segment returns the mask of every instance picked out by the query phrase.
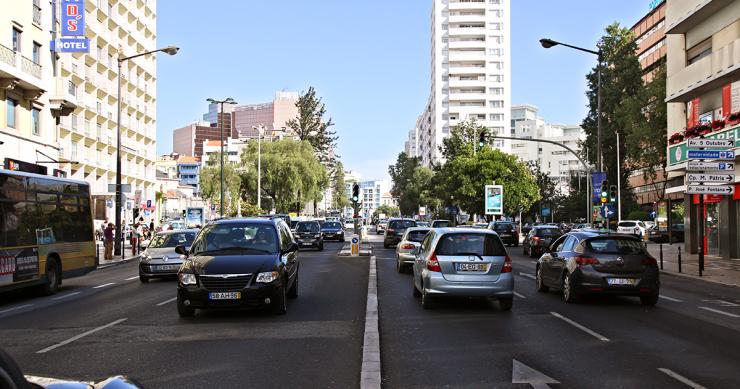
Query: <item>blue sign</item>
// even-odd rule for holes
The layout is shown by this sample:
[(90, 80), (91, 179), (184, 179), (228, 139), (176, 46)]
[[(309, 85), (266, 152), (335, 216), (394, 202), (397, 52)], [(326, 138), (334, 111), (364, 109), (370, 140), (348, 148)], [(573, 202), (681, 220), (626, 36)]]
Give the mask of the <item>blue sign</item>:
[(601, 189), (603, 181), (607, 180), (607, 172), (592, 172), (592, 185), (593, 189), (592, 194), (592, 202), (600, 202), (600, 197)]
[(542, 211), (542, 216), (545, 217), (546, 217), (550, 216), (550, 212), (551, 213), (549, 208), (543, 208)]
[(616, 210), (613, 204), (608, 203), (603, 205), (602, 205), (599, 211), (601, 217), (607, 219), (611, 218), (616, 214)]
[(72, 52), (88, 53), (90, 45), (89, 39), (85, 38), (84, 39), (72, 38), (60, 38), (50, 42), (51, 51), (63, 53), (74, 53)]
[(734, 160), (735, 158), (735, 153), (732, 151), (703, 150), (702, 150), (689, 149), (687, 155), (689, 159), (711, 159)]
[(351, 241), (351, 243), (356, 244), (359, 242), (359, 241), (357, 237), (353, 237)]
[(85, 36), (85, 0), (61, 0), (61, 36)]

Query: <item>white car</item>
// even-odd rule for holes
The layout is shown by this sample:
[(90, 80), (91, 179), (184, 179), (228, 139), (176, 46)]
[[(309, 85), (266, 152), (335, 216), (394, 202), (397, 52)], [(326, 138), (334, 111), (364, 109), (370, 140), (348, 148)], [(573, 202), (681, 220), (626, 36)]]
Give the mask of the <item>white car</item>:
[(632, 235), (641, 239), (643, 239), (647, 232), (647, 228), (646, 224), (642, 221), (632, 220), (623, 220), (618, 223), (617, 228), (617, 233), (626, 234)]

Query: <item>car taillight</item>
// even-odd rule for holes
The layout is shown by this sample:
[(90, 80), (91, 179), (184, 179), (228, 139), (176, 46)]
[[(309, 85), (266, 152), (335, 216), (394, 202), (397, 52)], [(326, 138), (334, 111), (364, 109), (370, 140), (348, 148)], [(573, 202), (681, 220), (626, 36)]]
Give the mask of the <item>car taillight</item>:
[(581, 256), (577, 256), (575, 259), (576, 263), (581, 266), (586, 265), (596, 265), (600, 263), (596, 258)]
[(400, 247), (400, 249), (405, 249), (410, 250), (408, 249), (413, 249), (416, 247), (412, 244), (406, 243), (407, 244), (402, 244)]
[(390, 228), (388, 228), (387, 231), (389, 233), (394, 233), (395, 231), (394, 229)]
[(510, 257), (507, 255), (506, 257), (505, 255), (505, 260), (501, 273), (507, 273), (512, 272), (512, 266)]
[(532, 243), (535, 245), (537, 245), (541, 239), (540, 237), (536, 236), (535, 235), (532, 239)]
[(427, 269), (431, 271), (437, 272), (441, 272), (441, 268), (438, 261), (435, 253), (433, 252), (427, 261)]
[(655, 258), (651, 257), (646, 257), (642, 259), (641, 264), (645, 266), (657, 266), (657, 262)]

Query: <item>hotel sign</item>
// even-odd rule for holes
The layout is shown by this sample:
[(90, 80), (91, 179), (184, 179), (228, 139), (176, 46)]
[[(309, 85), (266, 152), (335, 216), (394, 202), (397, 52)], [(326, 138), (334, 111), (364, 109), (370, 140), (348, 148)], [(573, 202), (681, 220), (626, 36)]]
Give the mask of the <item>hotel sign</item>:
[(63, 53), (72, 53), (77, 52), (88, 53), (90, 44), (89, 39), (85, 38), (85, 0), (61, 0), (60, 11), (61, 9), (61, 38), (51, 41), (50, 46), (52, 51)]

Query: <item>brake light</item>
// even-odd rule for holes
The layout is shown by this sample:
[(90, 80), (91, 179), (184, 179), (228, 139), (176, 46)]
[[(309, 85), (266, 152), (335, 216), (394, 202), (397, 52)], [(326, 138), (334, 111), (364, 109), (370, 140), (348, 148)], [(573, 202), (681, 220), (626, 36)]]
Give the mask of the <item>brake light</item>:
[(427, 269), (431, 271), (437, 272), (441, 272), (441, 268), (438, 261), (435, 253), (433, 252), (427, 261)]
[(505, 255), (505, 260), (501, 273), (507, 273), (512, 272), (512, 266), (510, 257), (507, 255), (506, 257)]
[(416, 247), (412, 244), (406, 243), (407, 244), (402, 244), (400, 247), (400, 249), (413, 249)]
[(575, 259), (576, 263), (580, 266), (587, 265), (598, 265), (600, 262), (596, 258), (581, 256), (577, 256)]
[(394, 233), (395, 231), (394, 229), (390, 228), (389, 227), (386, 231), (389, 233)]
[(535, 236), (531, 239), (534, 241), (539, 241), (540, 239), (540, 237), (536, 236)]
[(646, 257), (642, 259), (641, 264), (647, 266), (657, 266), (657, 262), (655, 258), (651, 257)]

